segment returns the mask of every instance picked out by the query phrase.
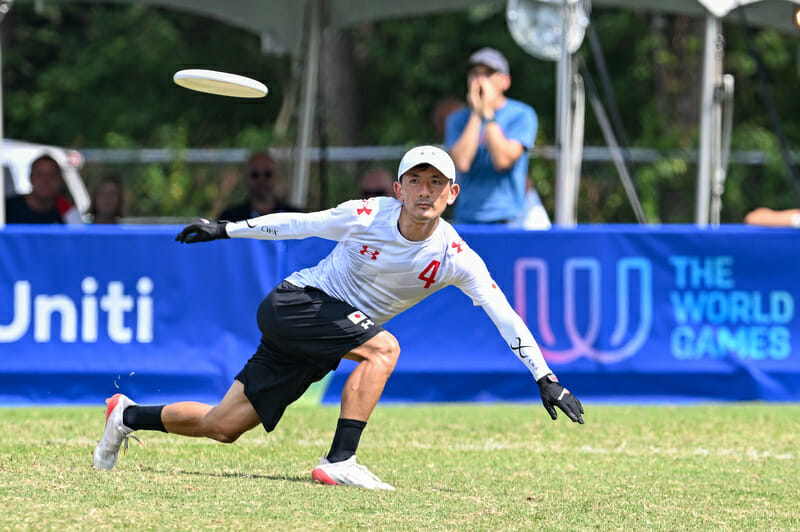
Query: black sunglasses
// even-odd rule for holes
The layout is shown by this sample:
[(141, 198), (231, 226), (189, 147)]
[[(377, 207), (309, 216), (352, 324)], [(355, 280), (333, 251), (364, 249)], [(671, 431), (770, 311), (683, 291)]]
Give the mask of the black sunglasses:
[(267, 178), (267, 179), (272, 178), (274, 174), (273, 170), (269, 169), (264, 170), (260, 170), (252, 169), (249, 174), (251, 178), (256, 179), (260, 177)]

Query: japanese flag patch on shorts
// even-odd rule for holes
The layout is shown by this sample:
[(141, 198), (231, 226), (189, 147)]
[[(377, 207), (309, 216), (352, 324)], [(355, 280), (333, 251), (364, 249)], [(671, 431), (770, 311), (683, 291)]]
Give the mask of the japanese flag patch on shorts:
[(346, 316), (353, 324), (357, 325), (361, 325), (362, 328), (366, 329), (375, 323), (368, 319), (364, 312), (356, 311)]

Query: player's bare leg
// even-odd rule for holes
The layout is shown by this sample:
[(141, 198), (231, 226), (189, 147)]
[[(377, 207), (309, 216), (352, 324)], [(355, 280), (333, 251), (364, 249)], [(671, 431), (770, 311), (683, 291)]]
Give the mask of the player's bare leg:
[(382, 331), (365, 343), (355, 349), (343, 358), (360, 362), (346, 382), (341, 396), (341, 418), (353, 419), (366, 422), (374, 409), (397, 362), (400, 351), (399, 343), (393, 335), (386, 331)]
[(232, 443), (243, 433), (257, 426), (260, 422), (256, 412), (252, 405), (245, 395), (243, 383), (235, 380), (218, 406), (195, 402), (181, 402), (170, 404), (164, 407), (161, 414), (161, 419), (167, 432), (181, 435), (199, 437), (207, 437), (225, 443)]
[(259, 424), (258, 416), (243, 391), (243, 383), (235, 381), (217, 407), (197, 402), (181, 402), (163, 406), (149, 406), (141, 407), (123, 394), (116, 394), (107, 400), (106, 421), (104, 432), (94, 451), (93, 462), (97, 469), (112, 469), (116, 463), (120, 448), (123, 444), (127, 448), (129, 438), (135, 430), (159, 430), (189, 436), (208, 437), (224, 443), (232, 443), (243, 433)]
[(394, 490), (393, 486), (381, 480), (364, 466), (357, 463), (355, 454), (363, 428), (377, 403), (398, 359), (400, 348), (396, 338), (387, 331), (383, 331), (351, 352), (345, 358), (359, 362), (345, 384), (342, 394), (340, 416), (332, 445), (328, 454), (322, 458), (312, 473), (313, 480), (324, 484), (356, 486), (369, 489)]

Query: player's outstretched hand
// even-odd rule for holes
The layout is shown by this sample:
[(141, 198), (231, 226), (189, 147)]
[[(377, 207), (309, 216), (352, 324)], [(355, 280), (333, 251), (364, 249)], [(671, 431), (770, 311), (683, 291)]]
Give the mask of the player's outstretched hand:
[(557, 377), (551, 373), (542, 378), (537, 381), (541, 395), (543, 404), (553, 420), (557, 420), (556, 406), (564, 412), (573, 422), (584, 423), (582, 416), (584, 410), (579, 400), (570, 392), (559, 383)]
[(212, 241), (217, 239), (230, 238), (225, 229), (227, 222), (223, 221), (217, 222), (211, 222), (201, 218), (200, 222), (189, 224), (176, 236), (175, 240), (184, 243), (191, 243)]

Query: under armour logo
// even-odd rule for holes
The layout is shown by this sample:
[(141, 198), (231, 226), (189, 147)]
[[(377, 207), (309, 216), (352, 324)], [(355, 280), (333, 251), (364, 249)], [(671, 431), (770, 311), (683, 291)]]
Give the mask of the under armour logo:
[(457, 249), (456, 254), (462, 252), (462, 246), (464, 243), (462, 239), (461, 241), (457, 242), (452, 242), (451, 247)]
[(368, 200), (362, 200), (362, 206), (361, 208), (357, 208), (357, 213), (358, 215), (365, 214), (369, 215), (371, 214), (373, 209), (368, 208), (367, 205)]
[(377, 256), (379, 255), (380, 251), (378, 250), (370, 251), (367, 245), (363, 245), (361, 251), (360, 249), (360, 253), (363, 255), (367, 255), (367, 254), (371, 255), (372, 260), (377, 260)]

